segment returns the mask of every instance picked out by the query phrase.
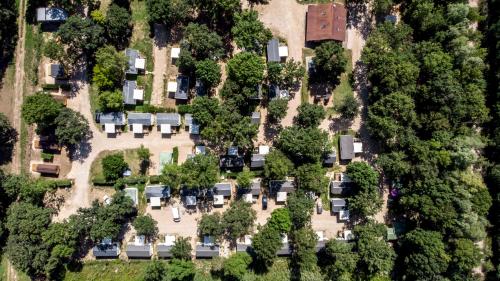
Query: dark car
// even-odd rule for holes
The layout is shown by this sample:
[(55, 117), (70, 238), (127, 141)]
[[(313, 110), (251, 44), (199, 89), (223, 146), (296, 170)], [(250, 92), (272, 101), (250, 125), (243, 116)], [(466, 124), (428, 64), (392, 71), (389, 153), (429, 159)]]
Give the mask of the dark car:
[(262, 209), (265, 210), (267, 209), (267, 206), (268, 200), (266, 195), (263, 195), (262, 200)]

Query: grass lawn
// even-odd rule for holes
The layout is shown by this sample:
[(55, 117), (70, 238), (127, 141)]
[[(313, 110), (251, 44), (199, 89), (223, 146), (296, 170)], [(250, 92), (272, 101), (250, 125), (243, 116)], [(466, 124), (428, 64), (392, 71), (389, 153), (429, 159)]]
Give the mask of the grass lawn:
[(346, 60), (348, 61), (345, 72), (341, 74), (340, 83), (334, 90), (333, 93), (333, 107), (329, 109), (328, 113), (332, 114), (333, 113), (337, 113), (335, 109), (339, 107), (342, 103), (345, 97), (350, 95), (351, 96), (354, 94), (353, 89), (349, 80), (352, 73), (352, 57), (351, 50), (346, 49), (345, 54), (348, 59)]
[(306, 57), (313, 56), (314, 56), (314, 50), (309, 48), (303, 48), (302, 53), (302, 63), (306, 69), (306, 73), (303, 78), (302, 80), (301, 95), (301, 103), (308, 103), (309, 101), (309, 97), (308, 82), (309, 78), (308, 75), (308, 67), (306, 63)]
[[(137, 76), (137, 83), (138, 87), (144, 89), (144, 99), (143, 104), (150, 104), (152, 93), (153, 75), (151, 74), (145, 74), (147, 75), (143, 75)], [(135, 107), (135, 111), (142, 112), (144, 112), (144, 106), (142, 105), (136, 105)]]
[(30, 82), (32, 86), (38, 84), (38, 68), (42, 53), (43, 42), (43, 38), (42, 34), (37, 26), (26, 24), (25, 49), (25, 58), (24, 65), (26, 76), (26, 80)]
[(127, 162), (132, 172), (132, 175), (139, 175), (140, 167), (140, 161), (137, 155), (137, 149), (128, 149), (124, 150), (117, 150), (109, 151), (109, 150), (101, 152), (94, 161), (91, 166), (90, 173), (90, 179), (97, 177), (103, 177), (102, 164), (102, 159), (106, 156), (112, 154), (121, 152), (123, 153), (125, 162)]
[(145, 1), (133, 0), (130, 4), (131, 9), (132, 13), (132, 18), (133, 30), (132, 34), (130, 47), (139, 50), (142, 55), (146, 57), (146, 71), (153, 71), (153, 40), (149, 36), (151, 32), (149, 23), (148, 22), (148, 15)]
[(85, 263), (81, 270), (82, 271), (72, 272), (68, 271), (65, 276), (64, 280), (69, 281), (138, 281), (143, 280), (143, 273), (148, 261), (134, 261), (128, 262), (117, 260), (111, 261), (94, 261)]
[[(7, 259), (3, 254), (1, 258), (0, 271), (0, 280), (8, 280), (7, 263)], [(30, 278), (25, 274), (21, 272), (17, 272), (17, 281), (30, 281)]]

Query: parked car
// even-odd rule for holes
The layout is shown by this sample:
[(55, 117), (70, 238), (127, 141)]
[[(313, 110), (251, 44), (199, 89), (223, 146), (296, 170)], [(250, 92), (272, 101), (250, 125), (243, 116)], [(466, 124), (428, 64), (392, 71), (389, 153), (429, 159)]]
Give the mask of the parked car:
[(265, 210), (267, 209), (268, 201), (267, 195), (263, 195), (262, 200), (262, 209)]
[(322, 214), (323, 210), (322, 203), (321, 201), (318, 201), (317, 206), (317, 214)]
[(180, 215), (179, 208), (175, 207), (172, 208), (172, 213), (174, 222), (180, 222), (181, 218), (180, 220)]

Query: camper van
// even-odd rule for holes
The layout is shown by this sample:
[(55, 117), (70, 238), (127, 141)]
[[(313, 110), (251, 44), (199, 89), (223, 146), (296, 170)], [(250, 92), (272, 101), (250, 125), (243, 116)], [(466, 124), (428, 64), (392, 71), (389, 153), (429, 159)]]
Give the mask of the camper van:
[(173, 207), (172, 209), (172, 213), (174, 222), (180, 222), (181, 219), (180, 216), (179, 208), (177, 207)]

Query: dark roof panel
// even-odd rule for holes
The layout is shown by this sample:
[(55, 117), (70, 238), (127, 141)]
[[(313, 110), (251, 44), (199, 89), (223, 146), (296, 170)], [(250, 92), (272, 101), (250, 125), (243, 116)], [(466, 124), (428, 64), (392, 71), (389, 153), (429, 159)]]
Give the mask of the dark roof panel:
[(268, 40), (267, 49), (267, 61), (270, 62), (280, 62), (279, 49), (279, 43), (277, 39), (275, 38), (274, 38), (269, 41)]

